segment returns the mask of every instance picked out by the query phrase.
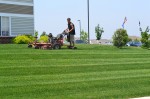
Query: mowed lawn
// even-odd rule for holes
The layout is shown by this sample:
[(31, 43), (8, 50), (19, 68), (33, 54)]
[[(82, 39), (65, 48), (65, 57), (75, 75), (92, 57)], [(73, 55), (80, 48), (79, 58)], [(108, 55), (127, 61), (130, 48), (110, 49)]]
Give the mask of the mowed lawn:
[(150, 96), (150, 50), (147, 50), (139, 48), (130, 48), (118, 49), (114, 47), (109, 46), (91, 45), (78, 45), (78, 50), (70, 50), (66, 49), (56, 50), (42, 50), (28, 49), (26, 45), (0, 45), (0, 99), (126, 99), (136, 97)]

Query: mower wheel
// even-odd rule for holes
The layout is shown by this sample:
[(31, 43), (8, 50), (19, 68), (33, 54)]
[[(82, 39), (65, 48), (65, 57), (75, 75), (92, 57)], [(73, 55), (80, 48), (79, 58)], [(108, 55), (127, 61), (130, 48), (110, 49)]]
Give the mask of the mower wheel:
[(32, 45), (28, 45), (28, 48), (32, 48)]
[(59, 44), (55, 44), (53, 47), (53, 49), (57, 50), (62, 48), (61, 47)]
[(37, 46), (35, 46), (35, 49), (41, 49)]

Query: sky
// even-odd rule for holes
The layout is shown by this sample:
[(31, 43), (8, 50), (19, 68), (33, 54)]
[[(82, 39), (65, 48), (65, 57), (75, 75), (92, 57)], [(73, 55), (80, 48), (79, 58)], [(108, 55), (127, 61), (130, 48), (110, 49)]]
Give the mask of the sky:
[[(140, 36), (139, 25), (139, 21), (141, 22), (141, 26), (144, 30), (148, 26), (150, 26), (150, 0), (90, 0), (90, 39), (94, 39), (96, 38), (95, 33), (95, 27), (99, 24), (101, 25), (99, 26), (104, 28), (104, 32), (102, 36), (102, 39), (112, 39), (112, 35), (113, 35), (116, 29), (121, 28), (125, 17), (127, 17), (127, 23), (125, 24), (125, 28), (130, 36)], [(76, 20), (81, 20), (82, 27), (82, 31), (83, 30), (87, 32), (88, 31), (87, 6), (87, 0), (34, 0), (35, 8), (35, 29), (41, 33), (44, 31), (48, 33), (53, 33), (55, 36), (60, 33), (67, 28), (67, 20), (66, 20), (68, 17), (72, 19), (72, 21), (75, 25), (76, 29), (76, 37), (79, 37), (80, 33), (79, 22)]]

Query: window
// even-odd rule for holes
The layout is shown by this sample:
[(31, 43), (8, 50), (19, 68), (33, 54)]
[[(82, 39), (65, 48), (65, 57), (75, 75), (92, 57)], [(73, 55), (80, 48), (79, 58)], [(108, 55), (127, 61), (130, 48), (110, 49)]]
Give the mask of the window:
[(2, 35), (1, 30), (1, 15), (0, 18), (0, 37)]
[(1, 17), (1, 36), (9, 36), (10, 32), (9, 34), (10, 30), (10, 28), (9, 24), (10, 26), (10, 21), (9, 17)]

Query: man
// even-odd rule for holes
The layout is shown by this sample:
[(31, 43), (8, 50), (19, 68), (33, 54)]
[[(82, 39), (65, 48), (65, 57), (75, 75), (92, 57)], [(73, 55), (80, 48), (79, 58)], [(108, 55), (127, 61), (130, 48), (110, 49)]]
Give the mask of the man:
[(74, 40), (75, 36), (74, 38), (75, 34), (75, 27), (73, 23), (71, 22), (71, 18), (69, 18), (67, 19), (68, 25), (68, 29), (69, 37), (70, 47), (73, 47), (74, 49), (75, 45), (75, 38)]

